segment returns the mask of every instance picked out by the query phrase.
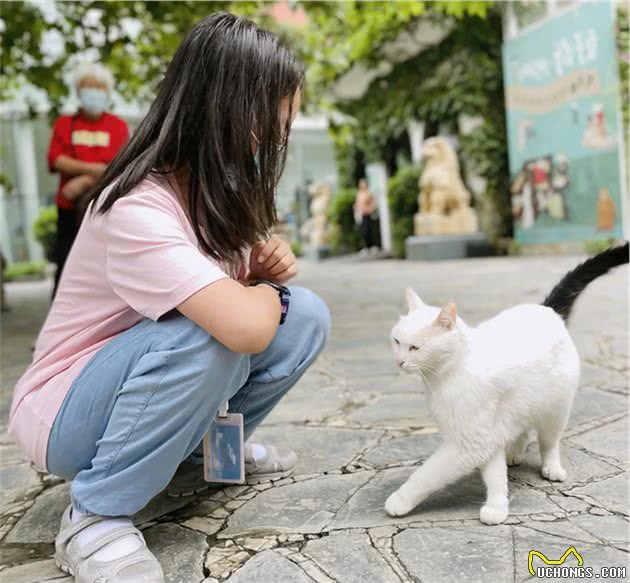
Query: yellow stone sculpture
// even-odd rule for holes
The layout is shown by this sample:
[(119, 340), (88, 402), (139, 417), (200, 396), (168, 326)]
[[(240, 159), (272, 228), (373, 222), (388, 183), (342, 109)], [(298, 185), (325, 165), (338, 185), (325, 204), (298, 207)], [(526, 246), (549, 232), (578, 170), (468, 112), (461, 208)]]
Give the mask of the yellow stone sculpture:
[(310, 187), (309, 192), (311, 196), (310, 211), (310, 217), (304, 224), (301, 229), (301, 235), (307, 244), (314, 247), (326, 245), (329, 241), (330, 230), (328, 222), (328, 209), (332, 196), (331, 186), (325, 182), (316, 182)]
[(422, 151), (424, 162), (424, 169), (420, 179), (419, 212), (414, 217), (414, 231), (416, 236), (429, 235), (469, 234), (478, 232), (478, 218), (474, 209), (470, 207), (471, 195), (461, 180), (459, 165), (455, 151), (445, 138), (438, 136), (430, 138), (424, 142)]

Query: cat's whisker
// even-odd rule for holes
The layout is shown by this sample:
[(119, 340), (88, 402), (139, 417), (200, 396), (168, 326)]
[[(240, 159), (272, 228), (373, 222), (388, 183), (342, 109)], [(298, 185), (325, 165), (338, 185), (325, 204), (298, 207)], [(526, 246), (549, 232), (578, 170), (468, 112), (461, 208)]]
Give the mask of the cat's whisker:
[(419, 367), (416, 367), (416, 369), (420, 376), (423, 382), (429, 390), (432, 390), (431, 384), (429, 382), (426, 376), (421, 370)]
[(423, 364), (423, 366), (422, 368), (427, 372), (435, 376), (438, 376), (437, 370), (429, 365)]

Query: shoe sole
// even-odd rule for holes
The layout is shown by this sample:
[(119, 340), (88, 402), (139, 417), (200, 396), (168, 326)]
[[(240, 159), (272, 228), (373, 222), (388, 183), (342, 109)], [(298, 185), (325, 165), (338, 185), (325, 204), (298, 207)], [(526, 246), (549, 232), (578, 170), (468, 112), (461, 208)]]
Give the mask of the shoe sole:
[(293, 469), (282, 472), (278, 472), (271, 474), (263, 474), (259, 476), (254, 475), (246, 476), (245, 484), (250, 485), (256, 485), (265, 483), (274, 482), (284, 478), (289, 477), (294, 473)]
[[(245, 485), (257, 485), (277, 481), (289, 477), (294, 473), (293, 469), (283, 472), (279, 472), (271, 474), (264, 474), (257, 477), (256, 475), (246, 476)], [(167, 495), (172, 498), (177, 498), (188, 497), (205, 492), (211, 488), (214, 487), (220, 488), (220, 485), (214, 486), (208, 482), (208, 485), (189, 490), (178, 490), (172, 491), (167, 489)]]
[(72, 568), (62, 563), (59, 558), (55, 555), (54, 560), (58, 568), (62, 571), (74, 577), (74, 572)]
[(202, 486), (195, 489), (189, 490), (180, 490), (172, 491), (167, 489), (167, 495), (172, 498), (179, 498), (193, 496), (197, 494), (205, 492), (212, 487), (209, 483), (207, 486)]

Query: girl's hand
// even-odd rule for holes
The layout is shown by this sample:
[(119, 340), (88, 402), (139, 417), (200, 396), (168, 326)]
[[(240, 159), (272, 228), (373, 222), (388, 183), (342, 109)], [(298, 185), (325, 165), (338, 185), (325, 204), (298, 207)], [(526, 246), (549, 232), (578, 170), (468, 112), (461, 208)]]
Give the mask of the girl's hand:
[(272, 236), (268, 241), (260, 241), (253, 246), (251, 252), (249, 270), (249, 279), (266, 279), (283, 285), (297, 274), (297, 261), (288, 244), (280, 238), (276, 236)]

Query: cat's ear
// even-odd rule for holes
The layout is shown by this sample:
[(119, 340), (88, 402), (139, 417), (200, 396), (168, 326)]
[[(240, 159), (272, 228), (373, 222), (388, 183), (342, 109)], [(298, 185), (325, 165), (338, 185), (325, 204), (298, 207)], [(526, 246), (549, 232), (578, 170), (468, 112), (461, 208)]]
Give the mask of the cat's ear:
[(453, 328), (456, 322), (457, 318), (457, 308), (455, 303), (449, 303), (443, 307), (437, 317), (433, 323), (434, 326), (443, 328), (449, 330)]
[(417, 294), (412, 288), (408, 287), (405, 292), (406, 298), (407, 307), (410, 312), (418, 309), (424, 306), (424, 304)]

